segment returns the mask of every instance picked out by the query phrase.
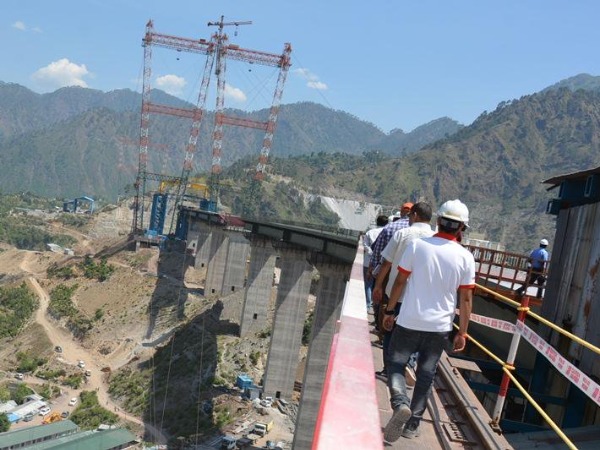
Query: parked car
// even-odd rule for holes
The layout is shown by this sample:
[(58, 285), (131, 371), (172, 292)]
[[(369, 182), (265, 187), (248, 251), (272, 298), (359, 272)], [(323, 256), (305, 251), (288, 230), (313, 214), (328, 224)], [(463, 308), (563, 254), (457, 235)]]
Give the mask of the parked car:
[(69, 411), (63, 411), (61, 414), (61, 418), (68, 418), (70, 414)]
[(85, 362), (83, 360), (79, 360), (77, 365), (79, 366), (77, 367), (83, 368), (81, 369), (85, 368)]
[(45, 406), (40, 409), (39, 414), (41, 416), (45, 416), (51, 412), (51, 408), (47, 406)]
[(78, 400), (76, 397), (74, 397), (68, 402), (69, 406), (75, 406), (77, 404)]
[(60, 346), (55, 346), (55, 351), (58, 353), (62, 353), (63, 351), (62, 347)]
[(23, 418), (24, 421), (27, 422), (32, 421), (34, 417), (34, 415), (31, 411), (30, 413), (27, 413)]
[(23, 380), (24, 379), (24, 375), (21, 373), (16, 373), (15, 376), (15, 378), (19, 380)]

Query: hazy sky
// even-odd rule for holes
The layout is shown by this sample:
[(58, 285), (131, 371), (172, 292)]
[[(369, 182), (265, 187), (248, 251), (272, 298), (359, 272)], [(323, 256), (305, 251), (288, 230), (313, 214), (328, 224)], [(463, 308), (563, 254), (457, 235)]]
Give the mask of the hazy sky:
[[(411, 0), (344, 0), (263, 1), (237, 0), (206, 1), (196, 0), (0, 0), (0, 81), (18, 83), (40, 93), (51, 92), (62, 86), (77, 85), (105, 91), (127, 88), (140, 91), (144, 57), (141, 42), (147, 21), (152, 18), (156, 32), (190, 38), (208, 38), (217, 30), (206, 23), (225, 17), (225, 21), (253, 21), (251, 25), (227, 28), (230, 43), (250, 49), (280, 54), (286, 41), (293, 45), (292, 65), (281, 103), (304, 101), (317, 102), (371, 122), (386, 132), (398, 127), (406, 131), (444, 115), (469, 125), (483, 110), (493, 110), (499, 102), (534, 93), (560, 80), (581, 73), (600, 75), (600, 28), (598, 21), (600, 2), (596, 0)], [(153, 86), (195, 103), (205, 57), (156, 49), (152, 58)], [(270, 106), (277, 73), (276, 69), (255, 67), (246, 63), (228, 63), (226, 106), (253, 111)]]

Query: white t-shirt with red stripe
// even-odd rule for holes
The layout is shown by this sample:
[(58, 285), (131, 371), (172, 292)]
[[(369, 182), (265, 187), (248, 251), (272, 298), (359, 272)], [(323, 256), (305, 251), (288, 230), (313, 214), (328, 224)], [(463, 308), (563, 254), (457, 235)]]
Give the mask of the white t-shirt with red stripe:
[(409, 242), (396, 270), (410, 274), (404, 290), (402, 306), (396, 324), (409, 329), (430, 332), (445, 332), (451, 330), (457, 303), (457, 291), (461, 288), (475, 288), (475, 263), (473, 255), (456, 241), (454, 236), (443, 233), (438, 233), (431, 237), (413, 240)]

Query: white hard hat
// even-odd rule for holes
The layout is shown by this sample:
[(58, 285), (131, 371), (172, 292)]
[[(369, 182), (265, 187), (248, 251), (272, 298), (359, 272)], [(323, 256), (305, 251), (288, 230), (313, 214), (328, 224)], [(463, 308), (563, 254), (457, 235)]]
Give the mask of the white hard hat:
[(540, 241), (540, 245), (547, 246), (548, 246), (549, 243), (547, 239), (541, 239)]
[(456, 221), (461, 222), (467, 225), (469, 220), (469, 212), (467, 206), (459, 200), (455, 199), (456, 200), (449, 200), (442, 204), (437, 213), (437, 216)]

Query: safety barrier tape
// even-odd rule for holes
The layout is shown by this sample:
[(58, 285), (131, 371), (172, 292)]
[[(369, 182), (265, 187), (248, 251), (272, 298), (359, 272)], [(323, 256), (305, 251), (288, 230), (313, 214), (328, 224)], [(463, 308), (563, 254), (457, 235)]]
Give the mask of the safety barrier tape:
[[(584, 373), (567, 360), (553, 347), (524, 323), (518, 320), (516, 325), (502, 320), (475, 314), (471, 314), (470, 320), (481, 325), (501, 331), (511, 333), (517, 332), (547, 359), (559, 372), (580, 389), (591, 399), (600, 406), (600, 386), (592, 380)], [(455, 312), (459, 315), (459, 309)]]
[(546, 342), (541, 337), (522, 322), (518, 321), (516, 325), (517, 331), (535, 348), (563, 375), (586, 394), (587, 396), (600, 406), (600, 386), (592, 380), (586, 375), (563, 357), (561, 356), (559, 352)]
[(502, 320), (476, 314), (471, 314), (471, 321), (496, 330), (512, 333), (516, 331), (539, 352), (568, 380), (580, 389), (600, 407), (600, 386), (592, 380), (584, 373), (564, 358), (556, 349), (546, 342), (543, 338), (530, 328), (523, 322), (519, 321), (515, 324)]
[(511, 333), (515, 333), (515, 324), (502, 320), (479, 315), (475, 314), (471, 314), (470, 320), (476, 323), (504, 332)]

